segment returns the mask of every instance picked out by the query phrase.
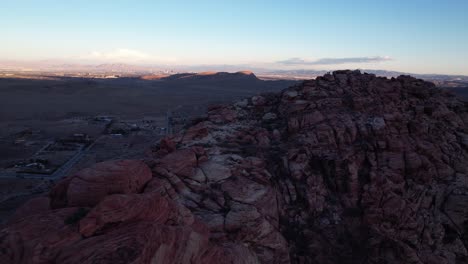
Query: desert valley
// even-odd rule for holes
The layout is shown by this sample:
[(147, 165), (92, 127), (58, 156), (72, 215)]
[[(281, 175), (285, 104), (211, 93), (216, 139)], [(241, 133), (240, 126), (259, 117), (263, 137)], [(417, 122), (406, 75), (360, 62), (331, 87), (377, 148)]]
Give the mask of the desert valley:
[(0, 3), (0, 264), (468, 264), (468, 1), (450, 0), (375, 1), (305, 0), (274, 1), (256, 0), (91, 1), (27, 0)]
[[(195, 258), (197, 263), (214, 263), (222, 255), (234, 264), (241, 254), (243, 263), (267, 262), (282, 263), (346, 263), (345, 258), (380, 258), (382, 251), (368, 251), (371, 244), (356, 245), (351, 239), (369, 241), (371, 235), (396, 262), (430, 246), (423, 240), (415, 240), (414, 248), (401, 255), (401, 244), (387, 245), (385, 240), (396, 235), (393, 230), (397, 225), (418, 237), (425, 212), (434, 210), (438, 219), (430, 228), (443, 231), (437, 253), (426, 252), (423, 257), (429, 259), (441, 254), (439, 258), (460, 263), (466, 260), (467, 211), (462, 207), (468, 196), (465, 192), (468, 132), (464, 123), (468, 121), (466, 87), (437, 87), (432, 83), (405, 76), (390, 79), (356, 71), (338, 71), (312, 80), (261, 80), (250, 72), (222, 73), (196, 73), (109, 78), (58, 77), (43, 75), (0, 79), (2, 137), (0, 182), (1, 186), (0, 216), (4, 226), (3, 260), (28, 263), (39, 256), (47, 262), (76, 263), (106, 256), (112, 262), (120, 259), (124, 263), (146, 263), (159, 243), (146, 241), (163, 232), (174, 244), (158, 258), (158, 263), (186, 263), (181, 258)], [(38, 255), (31, 251), (50, 236), (62, 236), (59, 246), (45, 245), (45, 252)], [(129, 232), (123, 245), (115, 246), (118, 232)], [(32, 244), (13, 240), (17, 236), (34, 236)], [(177, 243), (195, 235), (196, 246)], [(443, 199), (436, 206), (429, 201), (439, 196)], [(399, 215), (406, 208), (412, 208), (403, 219)], [(145, 237), (140, 231), (155, 227)], [(416, 222), (400, 222), (409, 218)], [(429, 183), (430, 189), (420, 188)]]
[(54, 182), (69, 174), (96, 163), (110, 159), (141, 158), (149, 146), (156, 144), (165, 136), (177, 132), (196, 118), (201, 117), (205, 114), (207, 106), (219, 103), (224, 103), (265, 92), (276, 92), (296, 82), (287, 80), (263, 81), (250, 72), (214, 73), (162, 75), (147, 75), (117, 78), (87, 77), (58, 77), (45, 73), (25, 74), (17, 73), (12, 77), (0, 79), (0, 128), (1, 133), (0, 138), (0, 216), (2, 221), (20, 204), (29, 198), (47, 191)]

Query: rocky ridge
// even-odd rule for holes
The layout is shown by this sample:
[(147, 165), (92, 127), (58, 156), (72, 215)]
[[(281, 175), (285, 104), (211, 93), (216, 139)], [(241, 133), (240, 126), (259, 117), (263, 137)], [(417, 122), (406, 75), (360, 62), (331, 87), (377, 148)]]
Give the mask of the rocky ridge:
[(278, 94), (266, 94), (243, 100), (231, 105), (210, 106), (206, 117), (197, 120), (181, 133), (164, 139), (150, 151), (145, 161), (109, 161), (72, 175), (55, 186), (48, 197), (37, 198), (24, 205), (0, 231), (0, 263), (458, 263), (468, 263), (468, 106), (430, 83), (407, 76), (389, 79), (353, 71), (337, 71), (289, 88)]
[(171, 75), (167, 74), (155, 75), (147, 75), (139, 77), (143, 80), (152, 80), (171, 81), (182, 82), (205, 81), (211, 82), (209, 81), (240, 82), (253, 82), (260, 81), (253, 72), (249, 71), (240, 71), (231, 73), (227, 72), (210, 72), (188, 73), (180, 73)]

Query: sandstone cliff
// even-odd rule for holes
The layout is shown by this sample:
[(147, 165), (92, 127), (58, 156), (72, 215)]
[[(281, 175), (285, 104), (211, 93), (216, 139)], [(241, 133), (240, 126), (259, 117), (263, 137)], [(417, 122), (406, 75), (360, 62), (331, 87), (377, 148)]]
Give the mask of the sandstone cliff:
[(404, 75), (392, 80), (354, 71), (338, 71), (289, 88), (281, 93), (256, 96), (233, 104), (210, 107), (206, 118), (198, 120), (180, 134), (163, 140), (149, 152), (146, 161), (112, 161), (99, 164), (61, 181), (48, 196), (33, 200), (24, 205), (0, 232), (0, 263), (363, 263), (468, 263), (468, 106), (430, 84)]

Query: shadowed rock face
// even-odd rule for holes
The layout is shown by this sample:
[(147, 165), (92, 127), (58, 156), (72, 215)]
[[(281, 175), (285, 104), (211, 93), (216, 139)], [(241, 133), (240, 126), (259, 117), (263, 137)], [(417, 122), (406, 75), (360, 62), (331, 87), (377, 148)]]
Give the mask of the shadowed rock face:
[[(145, 165), (140, 162), (125, 161), (130, 169), (126, 171), (121, 161), (99, 164), (63, 181), (51, 193), (51, 207), (44, 205), (46, 198), (28, 203), (0, 233), (0, 263), (348, 263), (468, 263), (468, 107), (449, 94), (443, 92), (429, 83), (406, 76), (391, 80), (353, 71), (338, 71), (290, 88), (281, 93), (258, 96), (230, 105), (218, 105), (210, 108), (206, 119), (198, 121), (181, 133), (165, 139), (151, 151)], [(80, 190), (98, 190), (92, 195)], [(35, 204), (40, 204), (41, 210), (32, 210)]]

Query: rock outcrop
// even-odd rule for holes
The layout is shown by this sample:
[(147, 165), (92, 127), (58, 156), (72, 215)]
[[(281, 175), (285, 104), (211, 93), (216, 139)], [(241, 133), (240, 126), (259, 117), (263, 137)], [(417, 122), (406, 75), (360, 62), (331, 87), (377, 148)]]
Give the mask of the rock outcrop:
[[(145, 162), (133, 161), (105, 162), (60, 182), (50, 194), (50, 206), (44, 205), (45, 198), (26, 204), (0, 233), (0, 263), (337, 263), (468, 263), (468, 106), (430, 83), (407, 76), (389, 79), (353, 71), (337, 71), (287, 89), (279, 94), (264, 94), (230, 105), (219, 105), (210, 108), (207, 117), (199, 120), (177, 135), (163, 139), (160, 145), (154, 147)], [(41, 210), (29, 208), (39, 203)]]
[(134, 193), (140, 191), (143, 187), (152, 177), (151, 172), (144, 162), (131, 160), (122, 160), (116, 162), (112, 161), (99, 163), (91, 168), (87, 168), (68, 178), (63, 180), (52, 190), (50, 195), (52, 200), (51, 203), (53, 208), (58, 208), (68, 206), (85, 206), (94, 206), (100, 201), (108, 195), (113, 194), (121, 194)]

